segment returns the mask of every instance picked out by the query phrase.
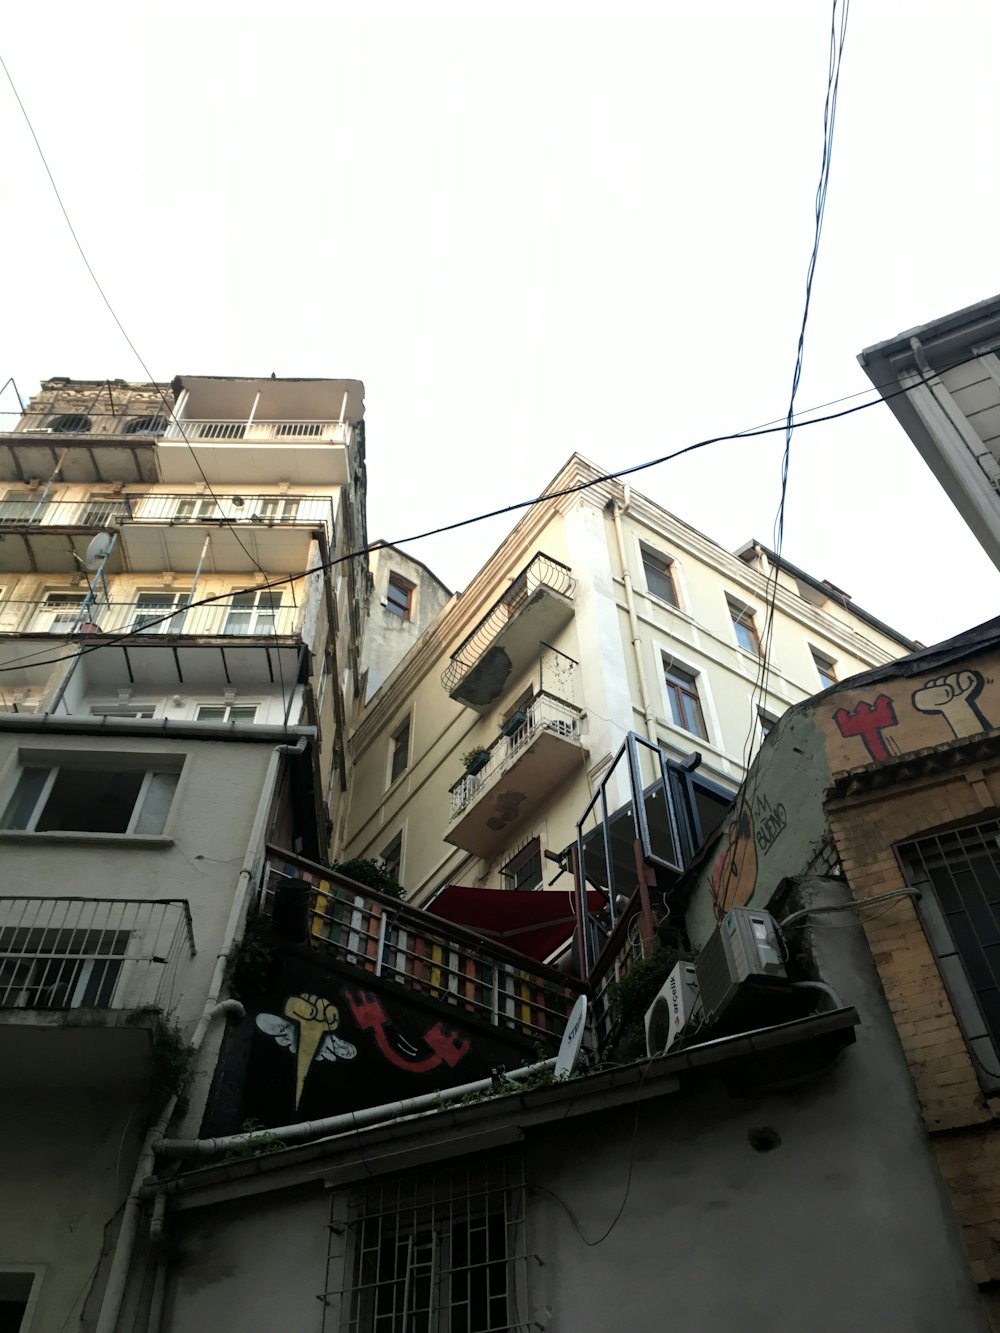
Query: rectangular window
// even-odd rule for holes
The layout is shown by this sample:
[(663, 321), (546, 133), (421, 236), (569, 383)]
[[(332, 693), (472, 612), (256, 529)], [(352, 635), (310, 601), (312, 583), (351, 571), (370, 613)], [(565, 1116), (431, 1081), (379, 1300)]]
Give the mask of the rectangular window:
[(175, 521), (204, 522), (213, 520), (220, 521), (225, 517), (223, 510), (214, 498), (187, 497), (178, 501), (173, 517)]
[(923, 890), (916, 907), (983, 1086), (990, 1091), (1000, 1090), (1000, 819), (914, 840), (897, 848), (907, 883)]
[(346, 1237), (340, 1329), (354, 1333), (500, 1333), (525, 1327), (525, 1311), (529, 1308), (524, 1230), (525, 1194), (523, 1170), (519, 1161), (487, 1160), (477, 1164), (380, 1183), (354, 1192), (348, 1200), (347, 1227), (331, 1227), (331, 1273), (339, 1232)]
[(37, 630), (54, 634), (72, 634), (78, 627), (81, 609), (89, 594), (85, 593), (54, 591), (46, 593), (36, 624), (32, 627)]
[[(177, 634), (181, 632), (184, 618), (182, 610), (188, 600), (189, 592), (168, 592), (157, 590), (140, 590), (137, 594), (134, 619), (130, 628), (132, 632), (167, 634)], [(169, 615), (176, 607), (178, 614)]]
[(21, 525), (41, 522), (48, 503), (39, 493), (22, 490), (7, 490), (0, 501), (0, 523)]
[(300, 504), (300, 498), (274, 497), (253, 497), (247, 503), (252, 512), (250, 516), (252, 521), (261, 521), (271, 524), (293, 523), (297, 520)]
[(95, 716), (152, 719), (155, 714), (155, 705), (92, 705), (91, 714)]
[(815, 650), (810, 650), (818, 674), (824, 689), (829, 688), (837, 683), (836, 665), (833, 660), (821, 654)]
[(539, 837), (533, 837), (528, 843), (507, 860), (500, 870), (505, 888), (517, 890), (531, 890), (541, 887), (543, 882), (541, 846)]
[(387, 871), (397, 883), (401, 883), (402, 853), (402, 832), (400, 831), (383, 850), (380, 857)]
[(395, 782), (407, 769), (409, 761), (410, 720), (408, 717), (392, 735), (391, 740), (390, 775), (390, 784)]
[(413, 585), (394, 572), (390, 572), (387, 585), (386, 602), (386, 609), (392, 614), (404, 620), (411, 619)]
[(81, 517), (81, 525), (102, 528), (117, 521), (128, 514), (127, 502), (121, 496), (96, 493), (88, 496)]
[[(110, 1008), (131, 936), (129, 930), (95, 929), (68, 927), (50, 929), (7, 926), (0, 928), (0, 1008), (66, 1009), (75, 1008)], [(5, 1329), (0, 1317), (0, 1333)]]
[(32, 831), (71, 831), (126, 834), (162, 834), (179, 776), (179, 766), (162, 765), (162, 758), (154, 769), (147, 757), (115, 756), (115, 764), (92, 762), (83, 754), (66, 763), (52, 766), (24, 764), (0, 822), (0, 829)]
[(665, 682), (672, 719), (675, 725), (703, 740), (709, 740), (695, 675), (676, 665), (669, 665), (665, 658)]
[(672, 568), (672, 559), (644, 545), (641, 548), (642, 562), (647, 590), (653, 595), (675, 607), (679, 606)]
[(766, 738), (771, 730), (777, 723), (778, 719), (768, 713), (762, 708), (758, 708), (758, 721), (762, 740)]
[(753, 610), (728, 597), (727, 600), (737, 642), (742, 649), (757, 656), (760, 656), (760, 643)]
[(281, 592), (268, 589), (257, 591), (248, 591), (235, 594), (230, 601), (223, 632), (228, 635), (272, 635), (278, 632), (278, 621), (282, 600)]
[(20, 1269), (0, 1270), (0, 1333), (19, 1333), (25, 1326), (25, 1319), (34, 1302), (32, 1298), (33, 1287), (36, 1281), (37, 1274), (29, 1270)]
[(200, 705), (197, 711), (196, 720), (232, 723), (253, 723), (256, 719), (257, 705)]

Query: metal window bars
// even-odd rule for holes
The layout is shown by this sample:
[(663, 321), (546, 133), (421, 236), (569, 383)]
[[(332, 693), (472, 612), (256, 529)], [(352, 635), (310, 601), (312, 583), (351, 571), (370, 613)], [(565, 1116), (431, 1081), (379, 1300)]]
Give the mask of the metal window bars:
[(357, 427), (338, 420), (188, 418), (168, 417), (166, 406), (160, 412), (148, 403), (134, 405), (132, 411), (106, 412), (83, 410), (78, 406), (66, 410), (50, 404), (43, 409), (0, 412), (0, 434), (60, 436), (128, 436), (130, 443), (142, 443), (144, 437), (151, 441), (215, 441), (244, 440), (258, 442), (301, 439), (319, 443), (349, 444)]
[(190, 909), (186, 900), (141, 900), (8, 896), (0, 898), (0, 1009), (133, 1009), (151, 1005), (168, 1012), (176, 1004), (185, 966), (195, 951)]
[(10, 487), (0, 494), (0, 527), (79, 527), (100, 529), (125, 523), (192, 524), (223, 526), (252, 524), (259, 527), (289, 526), (325, 529), (332, 544), (334, 531), (334, 504), (330, 495), (217, 492), (212, 495), (162, 492), (125, 492), (109, 495), (99, 490), (80, 498), (66, 498)]
[(495, 1157), (433, 1173), (410, 1175), (332, 1195), (326, 1290), (319, 1296), (323, 1304), (323, 1333), (505, 1333), (529, 1329), (525, 1216), (526, 1188), (521, 1158)]

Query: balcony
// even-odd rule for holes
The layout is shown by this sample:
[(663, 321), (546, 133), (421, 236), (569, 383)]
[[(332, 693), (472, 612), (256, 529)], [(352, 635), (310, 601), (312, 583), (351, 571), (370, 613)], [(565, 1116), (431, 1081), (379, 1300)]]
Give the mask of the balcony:
[(52, 477), (57, 469), (64, 483), (155, 483), (160, 480), (155, 447), (166, 426), (167, 410), (155, 411), (146, 406), (139, 413), (30, 410), (23, 412), (0, 412), (0, 482), (19, 483)]
[(328, 419), (322, 420), (191, 418), (185, 416), (168, 422), (157, 451), (161, 479), (166, 483), (195, 483), (207, 477), (211, 484), (265, 484), (279, 478), (295, 485), (344, 485), (350, 481), (348, 450), (355, 429), (346, 421)]
[(541, 641), (552, 640), (573, 618), (573, 595), (576, 583), (568, 567), (540, 552), (519, 574), (456, 651), (442, 677), (442, 682), (450, 697), (480, 713), (486, 713), (501, 695), (510, 677), (515, 676), (536, 659)]
[(489, 860), (508, 842), (517, 826), (535, 813), (573, 772), (581, 769), (585, 753), (580, 740), (580, 713), (574, 706), (542, 692), (529, 703), (524, 723), (509, 736), (500, 736), (490, 748), (488, 764), (476, 774), (466, 773), (451, 789), (451, 823), (444, 841)]
[(178, 1002), (186, 968), (195, 951), (189, 906), (185, 900), (139, 900), (11, 896), (0, 898), (0, 1085), (41, 1087), (82, 1086), (102, 1091), (120, 1084), (141, 1088), (151, 1072), (151, 1026), (155, 1026), (155, 1011), (170, 1013)]
[(160, 572), (165, 568), (194, 571), (208, 558), (208, 568), (233, 573), (248, 573), (262, 567), (275, 574), (296, 572), (308, 566), (311, 545), (317, 532), (323, 531), (332, 546), (334, 535), (333, 501), (329, 495), (226, 493), (217, 494), (121, 493), (69, 499), (10, 492), (0, 500), (0, 572), (79, 572), (92, 536), (99, 530), (118, 530), (119, 537), (106, 564), (105, 573)]
[(260, 908), (265, 919), (272, 915), (276, 890), (291, 881), (310, 886), (304, 932), (308, 945), (335, 961), (365, 974), (390, 980), (452, 1010), (456, 1018), (466, 1016), (541, 1044), (550, 1054), (556, 1051), (568, 1016), (584, 984), (460, 926), (359, 885), (324, 868), (269, 847)]
[(236, 687), (281, 683), (291, 686), (301, 678), (304, 649), (299, 635), (303, 607), (282, 599), (282, 590), (261, 589), (225, 595), (204, 605), (187, 607), (190, 590), (148, 592), (135, 601), (89, 600), (86, 587), (46, 594), (43, 599), (20, 601), (12, 599), (0, 603), (0, 664), (19, 667), (5, 681), (6, 686), (46, 686), (51, 668), (45, 663), (67, 652), (66, 639), (72, 637), (83, 650), (84, 677), (91, 687)]

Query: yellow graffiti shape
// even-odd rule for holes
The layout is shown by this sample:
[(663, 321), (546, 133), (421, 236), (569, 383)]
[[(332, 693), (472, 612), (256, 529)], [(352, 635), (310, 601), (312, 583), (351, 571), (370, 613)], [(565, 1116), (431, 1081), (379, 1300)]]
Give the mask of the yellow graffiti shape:
[(295, 1104), (297, 1109), (300, 1100), (306, 1076), (321, 1042), (327, 1034), (336, 1030), (339, 1025), (339, 1011), (332, 1002), (313, 994), (302, 994), (288, 997), (284, 1007), (284, 1015), (298, 1023), (299, 1031), (296, 1055), (296, 1093)]

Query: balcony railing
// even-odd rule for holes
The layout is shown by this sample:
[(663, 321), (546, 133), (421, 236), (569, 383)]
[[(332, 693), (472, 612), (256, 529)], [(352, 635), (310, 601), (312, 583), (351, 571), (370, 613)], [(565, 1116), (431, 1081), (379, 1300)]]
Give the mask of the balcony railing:
[(186, 593), (171, 604), (171, 594), (155, 594), (137, 601), (105, 601), (99, 598), (83, 605), (86, 593), (48, 594), (45, 600), (8, 600), (0, 603), (0, 633), (47, 633), (55, 635), (79, 635), (116, 634), (208, 636), (284, 636), (296, 634), (300, 607), (282, 602), (279, 591), (269, 596), (267, 590), (236, 595), (203, 605), (186, 606)]
[(174, 442), (222, 442), (231, 441), (327, 443), (348, 444), (350, 424), (337, 420), (175, 419), (165, 407), (144, 412), (117, 413), (77, 411), (51, 411), (0, 412), (0, 434), (21, 434), (65, 437), (123, 437), (122, 443), (148, 444), (159, 438)]
[(525, 721), (517, 730), (508, 735), (499, 736), (489, 750), (489, 762), (476, 773), (466, 773), (451, 789), (450, 819), (454, 819), (471, 803), (483, 795), (496, 779), (509, 769), (542, 732), (546, 732), (566, 740), (580, 741), (580, 713), (575, 707), (549, 694), (538, 694), (527, 707)]
[(293, 420), (198, 419), (170, 420), (164, 432), (164, 439), (169, 441), (182, 440), (206, 442), (240, 441), (294, 443), (329, 443), (348, 444), (350, 425), (339, 421)]
[(554, 1051), (578, 994), (587, 989), (584, 984), (493, 942), (486, 942), (472, 932), (361, 886), (319, 866), (270, 848), (261, 894), (261, 911), (270, 916), (276, 889), (294, 880), (310, 885), (308, 944), (338, 960), (373, 976), (387, 978), (477, 1019), (541, 1042)]
[(313, 495), (215, 493), (215, 496), (153, 492), (103, 496), (95, 495), (82, 499), (17, 496), (0, 500), (0, 525), (27, 528), (55, 526), (101, 529), (126, 523), (191, 524), (226, 526), (250, 524), (257, 528), (289, 526), (325, 527), (332, 540), (334, 515), (331, 496)]
[(569, 567), (540, 552), (518, 575), (455, 652), (442, 676), (442, 682), (449, 694), (454, 695), (463, 679), (477, 665), (511, 621), (516, 617), (541, 593), (547, 591), (571, 598), (577, 584)]
[(190, 911), (186, 900), (135, 900), (16, 896), (0, 898), (0, 1008), (58, 1010), (79, 1009), (130, 1010), (152, 1006), (169, 1013), (176, 1005), (186, 965), (195, 952)]

